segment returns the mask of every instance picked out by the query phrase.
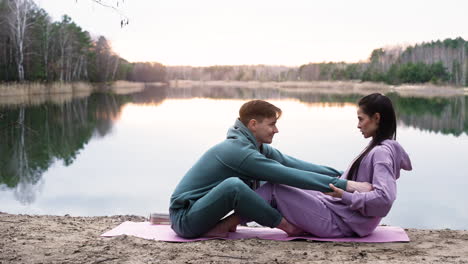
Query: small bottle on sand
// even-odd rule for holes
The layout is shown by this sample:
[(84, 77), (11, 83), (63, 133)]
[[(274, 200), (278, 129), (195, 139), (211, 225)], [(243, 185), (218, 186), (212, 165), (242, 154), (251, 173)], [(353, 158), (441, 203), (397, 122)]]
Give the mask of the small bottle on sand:
[(162, 213), (151, 213), (149, 218), (149, 222), (153, 225), (170, 225), (171, 223), (170, 219), (168, 214)]

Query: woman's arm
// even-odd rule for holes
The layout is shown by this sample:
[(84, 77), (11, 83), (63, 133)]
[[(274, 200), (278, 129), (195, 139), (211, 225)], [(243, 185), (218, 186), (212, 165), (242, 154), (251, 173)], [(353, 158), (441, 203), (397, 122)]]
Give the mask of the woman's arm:
[(343, 203), (349, 205), (352, 210), (357, 210), (366, 216), (376, 216), (383, 217), (387, 215), (390, 210), (393, 203), (396, 198), (396, 179), (392, 161), (389, 153), (385, 151), (379, 151), (374, 154), (372, 161), (373, 174), (372, 179), (373, 191), (367, 192), (366, 193), (354, 192), (353, 193), (344, 191), (332, 186), (333, 192), (325, 194), (341, 198)]
[(383, 217), (387, 215), (390, 210), (393, 203), (396, 198), (396, 181), (391, 164), (383, 163), (374, 163), (374, 177), (372, 183), (374, 190), (370, 192), (365, 193), (353, 192), (355, 193), (345, 192), (343, 193), (342, 202), (350, 206), (351, 210), (359, 210), (364, 216), (376, 216)]

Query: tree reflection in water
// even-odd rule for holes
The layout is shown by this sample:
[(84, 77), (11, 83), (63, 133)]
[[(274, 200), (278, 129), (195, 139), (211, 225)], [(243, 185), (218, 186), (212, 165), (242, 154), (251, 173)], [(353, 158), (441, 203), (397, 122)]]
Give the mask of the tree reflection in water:
[[(17, 200), (24, 204), (32, 203), (41, 187), (41, 176), (55, 161), (61, 161), (67, 166), (73, 163), (79, 153), (94, 136), (104, 137), (112, 131), (113, 123), (118, 120), (123, 104), (128, 103), (158, 105), (165, 100), (176, 99), (209, 98), (225, 100), (230, 99), (249, 100), (247, 99), (286, 100), (295, 99), (304, 104), (313, 105), (319, 104), (337, 106), (356, 103), (362, 94), (329, 93), (322, 91), (291, 89), (259, 88), (213, 87), (176, 88), (171, 87), (149, 86), (144, 91), (127, 95), (118, 95), (107, 93), (97, 93), (87, 97), (74, 99), (61, 103), (45, 103), (38, 105), (0, 106), (0, 135), (1, 139), (0, 152), (0, 188), (12, 189)], [(467, 96), (437, 98), (402, 97), (394, 93), (389, 95), (396, 106), (398, 119), (401, 124), (427, 131), (458, 136), (468, 132), (468, 114)]]
[[(417, 128), (421, 130), (458, 136), (464, 133), (468, 134), (468, 104), (466, 104), (467, 96), (439, 97), (407, 97), (401, 96), (396, 93), (389, 93), (388, 95), (392, 100), (396, 108), (398, 120), (406, 126)], [(338, 106), (350, 103), (355, 104), (364, 94), (344, 93), (328, 93), (325, 91), (316, 92), (312, 89), (308, 90), (291, 89), (251, 88), (219, 87), (197, 87), (193, 88), (171, 88), (167, 90), (167, 99), (196, 98), (233, 99), (273, 99), (277, 100), (286, 99), (296, 99), (301, 102), (307, 104), (320, 104)]]
[(113, 120), (117, 119), (122, 105), (129, 100), (129, 96), (119, 96), (110, 94), (98, 93), (85, 98), (76, 99), (60, 104), (47, 103), (37, 106), (27, 106), (23, 105), (1, 109), (2, 117), (2, 125), (0, 132), (2, 143), (0, 147), (0, 184), (14, 190), (15, 197), (23, 204), (27, 204), (33, 202), (40, 185), (42, 175), (55, 161), (60, 160), (67, 166), (73, 163), (79, 153), (95, 134), (102, 137), (111, 132)]

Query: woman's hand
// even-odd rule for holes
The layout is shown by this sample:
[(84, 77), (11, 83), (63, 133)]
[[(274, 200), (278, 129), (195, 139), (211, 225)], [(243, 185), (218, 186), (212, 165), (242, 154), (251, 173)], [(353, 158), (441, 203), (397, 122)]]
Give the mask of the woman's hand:
[(334, 197), (338, 198), (342, 198), (344, 191), (345, 190), (336, 187), (332, 184), (330, 182), (329, 186), (332, 190), (334, 192), (330, 192), (324, 193), (324, 194)]

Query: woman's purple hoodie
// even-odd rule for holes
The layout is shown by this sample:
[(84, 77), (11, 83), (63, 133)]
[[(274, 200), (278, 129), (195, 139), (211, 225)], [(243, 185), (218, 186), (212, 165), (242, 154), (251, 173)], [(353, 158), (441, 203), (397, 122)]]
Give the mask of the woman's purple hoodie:
[[(396, 198), (396, 180), (400, 175), (400, 169), (411, 170), (412, 166), (408, 155), (399, 143), (394, 140), (385, 140), (379, 145), (374, 147), (361, 161), (355, 181), (372, 183), (374, 190), (370, 192), (361, 193), (357, 192), (351, 193), (345, 191), (341, 199), (319, 194), (319, 197), (329, 209), (339, 216), (336, 220), (340, 229), (345, 230), (350, 229), (360, 236), (365, 236), (371, 233), (377, 226), (382, 218), (386, 216), (390, 210), (393, 203)], [(346, 179), (349, 169), (340, 177)]]

